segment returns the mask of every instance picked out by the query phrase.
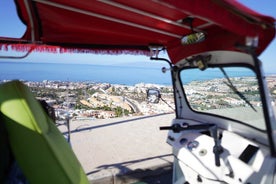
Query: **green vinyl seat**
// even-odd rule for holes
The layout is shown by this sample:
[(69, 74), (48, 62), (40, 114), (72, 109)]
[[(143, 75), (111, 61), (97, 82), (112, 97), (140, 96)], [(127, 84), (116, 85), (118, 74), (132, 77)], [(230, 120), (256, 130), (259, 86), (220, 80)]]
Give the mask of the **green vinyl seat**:
[[(0, 126), (4, 126), (8, 142), (11, 152), (19, 167), (29, 183), (40, 184), (46, 183), (49, 184), (82, 184), (89, 183), (86, 175), (82, 167), (69, 144), (66, 141), (64, 137), (55, 125), (52, 120), (45, 112), (42, 107), (30, 91), (29, 88), (19, 81), (15, 80), (0, 85), (0, 105), (1, 117)], [(1, 145), (1, 148), (7, 148), (5, 146)]]

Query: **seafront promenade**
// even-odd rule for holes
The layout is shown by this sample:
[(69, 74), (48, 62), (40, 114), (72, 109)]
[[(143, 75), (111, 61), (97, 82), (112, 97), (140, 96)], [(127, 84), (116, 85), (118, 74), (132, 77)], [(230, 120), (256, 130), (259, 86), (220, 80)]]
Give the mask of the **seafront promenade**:
[[(91, 183), (117, 184), (124, 183), (134, 183), (138, 181), (150, 183), (171, 183), (172, 171), (171, 172), (173, 158), (171, 148), (166, 142), (167, 131), (160, 131), (159, 126), (166, 126), (170, 125), (172, 120), (175, 116), (174, 114), (158, 114), (151, 116), (144, 116), (126, 117), (107, 119), (85, 120), (74, 120), (70, 122), (71, 138), (71, 145), (74, 151), (88, 176)], [(66, 126), (59, 126), (60, 129), (65, 135), (67, 131)]]

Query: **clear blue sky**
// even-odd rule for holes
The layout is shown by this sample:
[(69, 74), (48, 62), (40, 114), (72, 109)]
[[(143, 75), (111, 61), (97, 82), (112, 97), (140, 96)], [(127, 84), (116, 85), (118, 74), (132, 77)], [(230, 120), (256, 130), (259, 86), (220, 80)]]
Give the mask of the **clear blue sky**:
[[(128, 55), (110, 56), (104, 55), (104, 57), (100, 55), (83, 55), (79, 54), (71, 55), (62, 54), (58, 55), (46, 53), (33, 53), (27, 58), (23, 61), (41, 61), (43, 57), (43, 62), (50, 62), (65, 61), (70, 63), (82, 61), (83, 62), (96, 64), (97, 63), (110, 65), (115, 63), (118, 64), (127, 63), (129, 62), (141, 65), (145, 65), (144, 63), (149, 62), (149, 58), (145, 56), (132, 56)], [(1, 24), (0, 32), (0, 36), (21, 37), (25, 30), (24, 24), (20, 23), (16, 13), (14, 5), (12, 0), (0, 0), (0, 26)], [(276, 18), (276, 0), (240, 0), (240, 2), (251, 8), (256, 11)], [(264, 70), (267, 72), (271, 72), (276, 73), (276, 39), (274, 39), (267, 49), (261, 54), (260, 58), (264, 63)]]

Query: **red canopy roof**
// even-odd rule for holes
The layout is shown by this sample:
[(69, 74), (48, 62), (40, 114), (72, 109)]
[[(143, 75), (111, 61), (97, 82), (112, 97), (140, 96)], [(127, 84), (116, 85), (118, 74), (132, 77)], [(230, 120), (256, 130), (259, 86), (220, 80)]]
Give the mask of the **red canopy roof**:
[[(84, 49), (96, 49), (93, 51), (107, 50), (111, 52), (120, 53), (127, 51), (134, 52), (141, 52), (148, 51), (148, 45), (161, 45), (166, 48), (173, 63), (175, 63), (181, 59), (195, 53), (213, 50), (236, 50), (236, 44), (244, 44), (246, 36), (259, 37), (259, 46), (257, 49), (257, 54), (261, 53), (275, 36), (275, 19), (271, 17), (265, 16), (257, 13), (232, 0), (140, 0), (136, 1), (132, 0), (116, 0), (112, 1), (108, 0), (82, 0), (78, 1), (72, 0), (29, 0), (25, 1), (21, 0), (15, 0), (21, 20), (26, 24), (27, 28), (26, 32), (22, 38), (17, 40), (13, 39), (0, 38), (0, 43), (5, 44), (20, 43), (19, 48), (24, 47), (24, 44), (44, 44), (40, 49), (46, 48), (50, 52), (52, 47), (45, 47), (45, 45), (56, 46), (64, 48)], [(183, 36), (191, 33), (190, 25), (182, 21), (188, 17), (194, 18), (193, 27), (195, 31), (202, 31), (207, 34), (207, 38), (204, 42), (193, 45), (182, 46), (180, 41)]]

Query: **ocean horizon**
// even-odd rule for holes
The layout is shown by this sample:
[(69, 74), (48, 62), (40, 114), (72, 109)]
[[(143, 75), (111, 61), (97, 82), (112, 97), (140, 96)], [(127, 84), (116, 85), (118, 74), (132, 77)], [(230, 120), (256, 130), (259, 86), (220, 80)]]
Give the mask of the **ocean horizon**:
[(105, 83), (128, 85), (134, 85), (140, 83), (151, 83), (163, 85), (171, 85), (170, 72), (164, 73), (163, 74), (161, 70), (162, 66), (159, 67), (155, 66), (145, 67), (141, 66), (121, 65), (106, 65), (84, 64), (51, 63), (42, 63), (20, 62), (0, 62), (0, 80), (13, 80), (17, 79), (20, 80), (33, 81), (38, 82), (46, 80), (53, 81), (63, 81), (82, 82)]
[[(41, 82), (45, 80), (54, 81), (63, 81), (80, 82), (103, 83), (117, 84), (128, 85), (133, 85), (141, 83), (147, 83), (163, 85), (171, 85), (171, 79), (170, 72), (162, 73), (161, 68), (167, 66), (166, 64), (157, 66), (158, 65), (148, 65), (148, 67), (143, 66), (119, 65), (106, 65), (84, 64), (51, 63), (42, 63), (20, 62), (0, 62), (0, 80), (15, 80), (15, 79), (28, 81)], [(212, 78), (215, 76), (206, 76), (206, 79)], [(195, 80), (191, 75), (190, 81)], [(215, 72), (214, 75), (218, 75)]]

